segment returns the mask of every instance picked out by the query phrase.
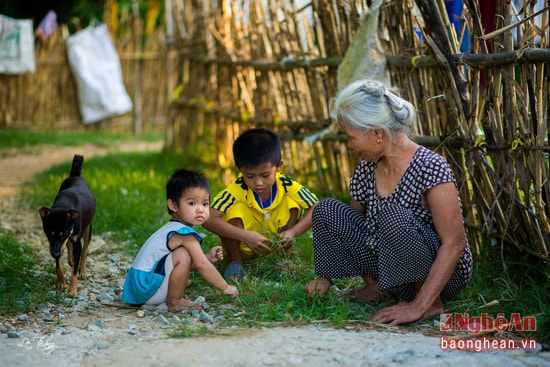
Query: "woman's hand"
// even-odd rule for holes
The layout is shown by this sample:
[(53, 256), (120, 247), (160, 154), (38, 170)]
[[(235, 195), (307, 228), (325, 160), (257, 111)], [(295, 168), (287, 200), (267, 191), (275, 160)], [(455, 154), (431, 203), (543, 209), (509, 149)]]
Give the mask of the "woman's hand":
[(421, 308), (414, 302), (402, 302), (392, 306), (382, 309), (375, 313), (371, 320), (371, 321), (376, 322), (393, 325), (397, 325), (416, 321), (420, 320), (424, 315), (426, 311)]
[(286, 230), (282, 232), (281, 231), (280, 236), (281, 240), (283, 241), (282, 244), (283, 249), (287, 250), (295, 244), (295, 236), (293, 231), (291, 230)]

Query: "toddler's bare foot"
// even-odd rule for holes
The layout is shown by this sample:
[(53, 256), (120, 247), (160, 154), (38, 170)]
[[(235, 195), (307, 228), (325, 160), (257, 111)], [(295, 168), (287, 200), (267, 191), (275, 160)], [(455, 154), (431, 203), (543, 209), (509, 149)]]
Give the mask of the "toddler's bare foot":
[(199, 310), (201, 309), (201, 305), (189, 300), (183, 298), (179, 298), (179, 299), (167, 302), (168, 307), (169, 311), (181, 311), (185, 309), (195, 309)]
[(329, 278), (321, 277), (317, 277), (308, 283), (304, 288), (305, 292), (310, 296), (319, 295), (323, 295), (328, 291), (330, 287), (331, 281)]
[(372, 288), (367, 285), (361, 288), (353, 289), (350, 293), (351, 298), (362, 301), (371, 302), (390, 302), (392, 303), (398, 301), (391, 293)]

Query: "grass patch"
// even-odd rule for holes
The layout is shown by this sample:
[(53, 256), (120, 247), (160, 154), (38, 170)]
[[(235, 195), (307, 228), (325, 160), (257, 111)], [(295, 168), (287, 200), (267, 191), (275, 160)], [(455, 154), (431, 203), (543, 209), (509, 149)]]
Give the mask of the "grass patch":
[(10, 231), (0, 231), (0, 315), (14, 315), (33, 311), (38, 305), (50, 302), (62, 302), (62, 296), (51, 289), (49, 285), (55, 282), (54, 272), (40, 264), (40, 260), (34, 257), (35, 254), (33, 249), (19, 242), (15, 234)]
[(525, 261), (509, 262), (507, 271), (503, 271), (501, 259), (495, 258), (483, 258), (474, 263), (475, 268), (473, 278), (470, 285), (459, 293), (456, 298), (447, 305), (446, 312), (453, 313), (467, 313), (471, 316), (480, 316), (482, 312), (495, 319), (501, 314), (510, 321), (512, 313), (518, 313), (522, 316), (534, 316), (537, 320), (537, 330), (533, 332), (518, 332), (520, 337), (532, 337), (542, 342), (550, 342), (550, 270), (530, 265)]
[(125, 141), (145, 141), (149, 142), (158, 141), (163, 139), (163, 135), (158, 133), (140, 134), (138, 137), (130, 134), (119, 134), (98, 132), (80, 131), (73, 132), (35, 131), (25, 129), (3, 128), (0, 131), (0, 156), (5, 155), (5, 150), (12, 148), (17, 148), (23, 151), (32, 151), (38, 149), (44, 144), (66, 146), (79, 146), (91, 143), (103, 147), (112, 146)]
[(206, 335), (210, 335), (214, 332), (204, 325), (198, 324), (189, 324), (183, 323), (178, 330), (170, 334), (170, 337), (179, 339), (184, 338), (192, 338)]
[[(187, 291), (190, 296), (204, 295), (212, 306), (220, 306), (232, 303), (225, 311), (224, 320), (219, 322), (225, 326), (259, 326), (308, 324), (313, 323), (339, 327), (358, 322), (365, 323), (380, 306), (350, 301), (345, 298), (346, 291), (361, 285), (361, 279), (335, 280), (330, 292), (322, 297), (307, 297), (302, 287), (314, 277), (311, 232), (298, 237), (295, 247), (297, 255), (290, 258), (279, 255), (272, 255), (244, 264), (248, 274), (239, 283), (240, 296), (235, 300), (229, 299), (204, 281), (197, 272), (192, 274), (193, 284)], [(98, 209), (94, 224), (94, 234), (110, 234), (112, 243), (128, 255), (135, 256), (146, 239), (168, 219), (164, 186), (171, 173), (177, 168), (183, 167), (200, 171), (210, 180), (213, 195), (224, 187), (216, 168), (194, 155), (150, 153), (119, 153), (86, 159), (83, 172), (97, 198)], [(508, 272), (503, 272), (501, 263), (489, 256), (476, 260), (472, 283), (447, 305), (446, 313), (467, 313), (473, 317), (485, 312), (494, 318), (501, 312), (507, 317), (512, 313), (537, 317), (537, 332), (528, 335), (521, 333), (520, 337), (534, 337), (541, 341), (550, 341), (549, 321), (550, 309), (550, 270), (532, 268), (523, 260), (508, 264)], [(27, 310), (41, 303), (39, 292), (45, 297), (52, 297), (46, 286), (54, 282), (52, 268), (44, 272), (23, 245), (18, 243), (14, 235), (3, 233), (0, 254), (0, 277), (6, 279), (2, 294), (2, 314)], [(69, 172), (71, 161), (65, 162), (43, 173), (25, 187), (22, 196), (24, 203), (34, 210), (51, 204), (61, 182)], [(205, 250), (218, 244), (217, 238), (200, 227), (199, 232), (205, 233)], [(182, 330), (180, 337), (197, 335), (202, 330)], [(22, 275), (20, 269), (36, 269)], [(217, 264), (218, 270), (223, 271), (223, 264)], [(28, 298), (31, 290), (33, 299)]]
[[(225, 320), (220, 322), (228, 326), (251, 327), (285, 325), (300, 325), (312, 323), (341, 327), (357, 320), (368, 320), (377, 306), (365, 303), (345, 302), (342, 298), (348, 290), (357, 285), (357, 279), (336, 280), (331, 292), (321, 297), (308, 297), (303, 289), (305, 283), (314, 277), (312, 246), (310, 231), (297, 238), (293, 248), (298, 253), (291, 257), (274, 253), (244, 263), (246, 274), (237, 284), (240, 293), (238, 299), (231, 300), (213, 288), (196, 273), (192, 274), (193, 284), (188, 290), (189, 294), (204, 295), (210, 304), (221, 305), (232, 303), (232, 307), (226, 309)], [(205, 242), (208, 247), (216, 245), (214, 236), (207, 236)]]

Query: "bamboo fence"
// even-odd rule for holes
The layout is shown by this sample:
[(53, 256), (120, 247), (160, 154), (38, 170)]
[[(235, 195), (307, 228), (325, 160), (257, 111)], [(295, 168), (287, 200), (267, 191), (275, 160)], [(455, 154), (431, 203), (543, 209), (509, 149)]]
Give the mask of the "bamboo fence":
[[(455, 29), (448, 17), (443, 0), (388, 1), (382, 3), (376, 35), (383, 47), (391, 80), (418, 108), (417, 141), (444, 155), (451, 164), (457, 177), (470, 242), (477, 253), (499, 252), (504, 256), (530, 256), (548, 264), (550, 241), (548, 114), (550, 107), (548, 100), (548, 9), (534, 19), (534, 2), (528, 2), (524, 8), (514, 9), (510, 1), (498, 1), (494, 20), (497, 33), (485, 34), (478, 1), (465, 0), (462, 14), (463, 28)], [(170, 103), (166, 139), (169, 147), (182, 150), (198, 141), (214, 149), (216, 155), (207, 157), (216, 161), (226, 182), (233, 177), (231, 143), (243, 129), (259, 126), (275, 129), (284, 140), (285, 171), (301, 180), (323, 196), (345, 193), (357, 158), (349, 155), (343, 138), (334, 131), (328, 118), (328, 102), (339, 88), (338, 72), (345, 55), (360, 27), (362, 17), (374, 2), (355, 0), (345, 2), (324, 0), (300, 1), (232, 1), (204, 2), (193, 0), (167, 0), (167, 15), (175, 37), (174, 47), (179, 55), (176, 93)], [(466, 29), (471, 38), (469, 53), (461, 53), (460, 48)], [(519, 14), (526, 20), (518, 22)]]

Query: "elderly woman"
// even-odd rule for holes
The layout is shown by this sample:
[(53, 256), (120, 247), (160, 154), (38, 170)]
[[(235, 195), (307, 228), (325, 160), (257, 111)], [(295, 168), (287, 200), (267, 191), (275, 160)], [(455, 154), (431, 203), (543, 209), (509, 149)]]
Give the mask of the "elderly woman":
[(316, 278), (304, 287), (309, 295), (327, 293), (332, 279), (360, 276), (365, 280), (365, 286), (352, 291), (351, 295), (356, 299), (375, 302), (384, 301), (403, 301), (378, 311), (371, 320), (395, 325), (425, 319), (444, 312), (444, 302), (454, 297), (472, 278), (472, 256), (465, 233), (460, 200), (452, 170), (443, 157), (416, 143), (410, 138), (417, 113), (412, 105), (377, 81), (361, 80), (350, 84), (332, 100), (331, 117), (337, 121), (340, 129), (348, 138), (348, 147), (360, 156), (361, 160), (355, 170), (350, 182), (351, 206), (334, 199), (324, 199), (314, 208), (312, 227)]

